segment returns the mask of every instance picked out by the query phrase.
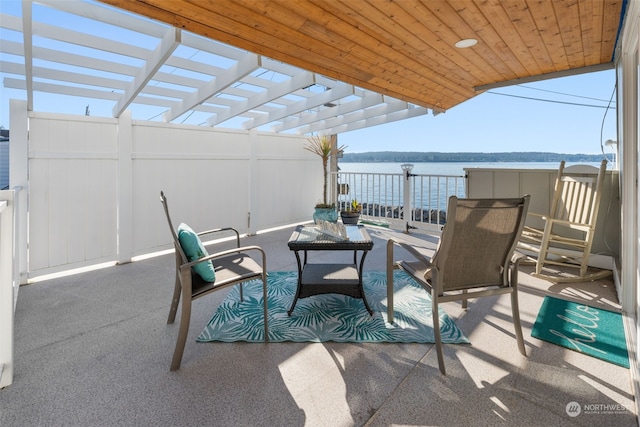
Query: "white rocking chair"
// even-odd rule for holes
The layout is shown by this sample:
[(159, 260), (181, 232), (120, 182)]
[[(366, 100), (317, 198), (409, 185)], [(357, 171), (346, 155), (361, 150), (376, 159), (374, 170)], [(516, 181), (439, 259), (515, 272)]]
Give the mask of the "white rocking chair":
[[(518, 246), (520, 250), (537, 253), (535, 276), (555, 282), (572, 282), (596, 280), (608, 276), (612, 271), (602, 270), (592, 273), (588, 273), (588, 263), (594, 237), (607, 161), (603, 160), (599, 168), (586, 165), (577, 165), (564, 168), (565, 162), (561, 162), (556, 181), (554, 194), (549, 215), (543, 215), (529, 212), (530, 216), (538, 217), (544, 222), (544, 227), (525, 226)], [(547, 274), (542, 271), (547, 266), (573, 267), (578, 270), (577, 275)]]

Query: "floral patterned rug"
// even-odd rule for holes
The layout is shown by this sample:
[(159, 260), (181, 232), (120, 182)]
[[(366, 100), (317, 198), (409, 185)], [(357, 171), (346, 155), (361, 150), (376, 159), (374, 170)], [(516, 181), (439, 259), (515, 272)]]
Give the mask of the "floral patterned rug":
[[(433, 343), (434, 337), (431, 316), (431, 302), (429, 294), (402, 271), (394, 271), (394, 324), (386, 322), (386, 273), (381, 271), (365, 271), (363, 275), (365, 294), (374, 314), (370, 316), (361, 299), (335, 294), (318, 295), (299, 299), (291, 316), (286, 315), (296, 293), (297, 272), (270, 272), (268, 278), (269, 342), (293, 341), (298, 342), (372, 342)], [(261, 282), (257, 280), (244, 284), (244, 301), (240, 303), (238, 286), (233, 287), (197, 340), (201, 342), (219, 341), (228, 342), (242, 341), (251, 342), (264, 342), (264, 330)], [(446, 343), (469, 343), (468, 339), (445, 312), (440, 307), (440, 318), (442, 341)]]

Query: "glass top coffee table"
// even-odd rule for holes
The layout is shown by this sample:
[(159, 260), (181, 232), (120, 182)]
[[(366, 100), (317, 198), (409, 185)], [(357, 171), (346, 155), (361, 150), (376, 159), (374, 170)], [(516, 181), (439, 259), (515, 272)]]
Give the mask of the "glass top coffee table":
[[(362, 281), (362, 274), (364, 262), (367, 252), (373, 248), (373, 242), (364, 227), (360, 225), (346, 226), (347, 239), (324, 233), (313, 225), (307, 226), (298, 226), (292, 234), (288, 242), (289, 249), (295, 252), (298, 269), (298, 279), (296, 295), (287, 315), (291, 315), (294, 309), (298, 299), (321, 294), (336, 293), (362, 299), (367, 311), (372, 315), (373, 313), (366, 299)], [(334, 263), (307, 263), (308, 251), (353, 251), (353, 263), (338, 264)], [(302, 262), (299, 252), (304, 252), (304, 258)], [(363, 252), (358, 263), (358, 251)]]

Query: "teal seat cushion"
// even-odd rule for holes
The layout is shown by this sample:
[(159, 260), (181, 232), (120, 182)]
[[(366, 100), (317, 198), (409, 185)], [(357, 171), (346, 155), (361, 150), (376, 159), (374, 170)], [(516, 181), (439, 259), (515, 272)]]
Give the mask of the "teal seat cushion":
[[(183, 223), (181, 223), (178, 228), (178, 240), (187, 258), (191, 262), (209, 255), (197, 234), (187, 225)], [(215, 270), (212, 261), (208, 261), (197, 264), (191, 268), (204, 280), (208, 282), (215, 282)]]

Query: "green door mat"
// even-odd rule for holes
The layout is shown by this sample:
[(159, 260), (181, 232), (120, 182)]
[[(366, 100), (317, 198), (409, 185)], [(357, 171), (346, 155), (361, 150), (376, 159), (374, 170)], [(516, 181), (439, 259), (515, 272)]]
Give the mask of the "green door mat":
[(544, 300), (532, 330), (532, 336), (609, 362), (629, 369), (629, 362), (621, 313), (605, 310), (552, 297), (546, 296)]

